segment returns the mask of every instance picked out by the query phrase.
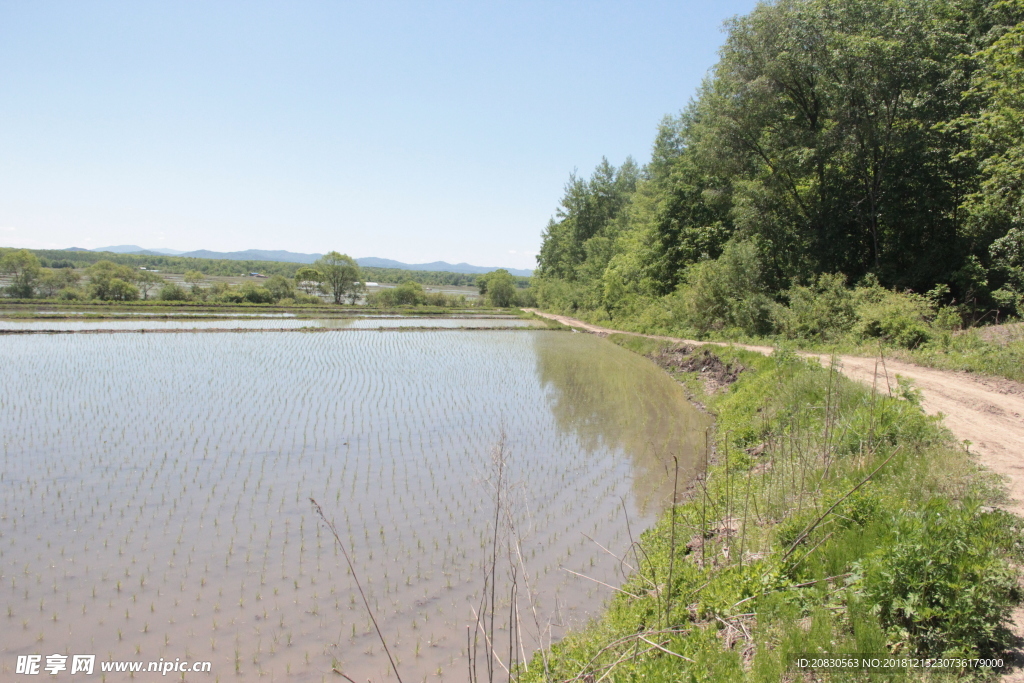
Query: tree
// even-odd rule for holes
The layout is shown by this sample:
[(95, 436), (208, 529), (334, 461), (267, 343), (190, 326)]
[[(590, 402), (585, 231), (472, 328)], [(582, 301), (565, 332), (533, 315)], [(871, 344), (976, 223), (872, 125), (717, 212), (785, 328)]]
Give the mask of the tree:
[(356, 281), (353, 285), (352, 289), (347, 293), (347, 296), (351, 305), (355, 305), (360, 297), (367, 291), (365, 283), (361, 281)]
[(60, 281), (61, 289), (72, 288), (76, 287), (79, 283), (81, 279), (81, 275), (70, 266), (62, 267), (57, 271)]
[(487, 274), (485, 290), (487, 298), (491, 305), (502, 308), (511, 306), (515, 298), (515, 281), (509, 272), (504, 269), (500, 269)]
[(162, 286), (158, 295), (160, 300), (167, 301), (184, 301), (188, 300), (188, 294), (184, 288), (177, 284), (172, 282), (168, 282)]
[(7, 293), (13, 298), (32, 298), (37, 281), (42, 274), (42, 270), (38, 258), (27, 249), (6, 252), (0, 260), (0, 272), (9, 276), (12, 282), (6, 289)]
[(354, 259), (347, 255), (341, 254), (335, 251), (330, 251), (314, 263), (315, 268), (322, 274), (324, 286), (333, 297), (334, 303), (341, 304), (345, 296), (359, 286), (363, 285), (358, 265)]
[(206, 282), (206, 275), (198, 270), (188, 270), (182, 277), (181, 279), (190, 285), (193, 292), (193, 294), (199, 294), (200, 289), (203, 287), (203, 283)]
[(36, 292), (43, 298), (52, 298), (56, 293), (62, 289), (62, 279), (58, 271), (50, 269), (43, 269), (41, 274), (36, 283)]
[(129, 282), (119, 278), (115, 278), (110, 281), (106, 298), (110, 300), (119, 301), (124, 301), (135, 300), (139, 298), (139, 289)]
[(131, 267), (114, 263), (107, 260), (101, 260), (86, 269), (89, 280), (89, 290), (91, 297), (103, 300), (116, 300), (120, 301), (137, 299), (140, 291), (130, 282), (135, 279), (135, 271)]
[(416, 305), (424, 302), (425, 297), (425, 293), (421, 284), (410, 280), (407, 280), (390, 291), (394, 294), (392, 298), (395, 305)]
[(152, 290), (159, 284), (165, 281), (156, 273), (146, 270), (140, 270), (135, 273), (133, 282), (142, 294), (144, 300), (148, 300), (148, 293)]
[(303, 266), (296, 271), (295, 278), (296, 285), (307, 295), (312, 295), (321, 289), (321, 284), (323, 281), (323, 274), (317, 269), (307, 266)]
[[(979, 103), (979, 107), (953, 122), (953, 126), (969, 135), (971, 147), (962, 155), (977, 161), (981, 180), (976, 191), (966, 198), (964, 205), (967, 214), (968, 238), (971, 248), (991, 265), (998, 289), (1006, 293), (995, 302), (1004, 308), (1024, 291), (1024, 210), (1024, 21), (1009, 29), (989, 46), (974, 55), (980, 68), (972, 77), (972, 87), (966, 94), (968, 98)], [(999, 9), (1009, 13), (1008, 22), (1024, 20), (1024, 0), (1001, 3)], [(983, 252), (988, 243), (988, 253)]]
[(275, 275), (270, 277), (264, 286), (272, 295), (275, 301), (288, 298), (294, 298), (295, 293), (291, 281), (287, 278), (281, 275)]

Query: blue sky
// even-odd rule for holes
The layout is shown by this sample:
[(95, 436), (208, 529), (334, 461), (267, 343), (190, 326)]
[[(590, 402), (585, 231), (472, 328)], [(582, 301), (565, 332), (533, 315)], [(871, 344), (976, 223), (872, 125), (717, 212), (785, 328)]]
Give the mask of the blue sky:
[(342, 251), (356, 257), (377, 256), (411, 262), (441, 260), (532, 269), (542, 232), (574, 167), (587, 176), (603, 155), (616, 165), (629, 155), (646, 162), (659, 119), (684, 107), (717, 57), (723, 20), (752, 10), (754, 2), (300, 2), (0, 2), (0, 245), (37, 248), (95, 247), (127, 243), (187, 250), (283, 249), (305, 252)]

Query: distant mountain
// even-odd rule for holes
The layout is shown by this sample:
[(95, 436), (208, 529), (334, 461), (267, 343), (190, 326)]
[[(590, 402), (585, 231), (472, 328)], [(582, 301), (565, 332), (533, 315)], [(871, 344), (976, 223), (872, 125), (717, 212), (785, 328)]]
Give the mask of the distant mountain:
[[(451, 264), (443, 261), (418, 264), (408, 264), (388, 259), (373, 257), (355, 259), (360, 266), (423, 271), (438, 271), (471, 274), (481, 274), (491, 272), (499, 269), (499, 267), (481, 267), (465, 263)], [(512, 275), (528, 277), (533, 275), (533, 270), (505, 268)]]
[(120, 254), (128, 254), (146, 251), (142, 247), (135, 245), (119, 245), (117, 246), (112, 246), (92, 249), (89, 251), (100, 252), (108, 252)]
[[(290, 252), (282, 250), (250, 250), (235, 252), (218, 252), (207, 250), (184, 251), (161, 248), (146, 249), (137, 245), (120, 245), (100, 248), (88, 250), (95, 252), (108, 252), (120, 254), (143, 255), (165, 255), (212, 259), (265, 261), (311, 263), (319, 258), (322, 254), (307, 254)], [(74, 248), (68, 250), (86, 250)]]
[[(71, 248), (66, 251), (87, 251), (142, 255), (167, 255), (211, 259), (287, 262), (311, 264), (323, 255), (316, 253), (311, 254), (291, 252), (283, 250), (249, 250), (233, 252), (218, 252), (207, 250), (200, 250), (183, 252), (164, 248), (154, 249), (145, 249), (136, 245), (119, 245), (89, 250), (78, 248)], [(452, 264), (442, 261), (417, 264), (409, 264), (393, 260), (373, 257), (355, 259), (360, 266), (422, 271), (434, 271), (470, 274), (481, 274), (498, 270), (498, 267), (482, 267), (464, 263)], [(528, 277), (532, 275), (532, 270), (506, 268), (511, 275)]]
[(251, 249), (246, 251), (228, 252), (217, 252), (206, 250), (201, 250), (179, 253), (179, 256), (188, 257), (214, 259), (241, 260), (268, 261), (300, 263), (312, 263), (323, 255), (298, 253), (281, 250), (259, 250)]
[[(109, 247), (97, 248), (89, 250), (95, 252), (107, 252), (120, 254), (173, 255), (182, 255), (184, 252), (177, 250), (162, 248), (145, 249), (136, 245), (119, 245)], [(74, 250), (85, 251), (87, 250), (74, 248), (68, 250)]]

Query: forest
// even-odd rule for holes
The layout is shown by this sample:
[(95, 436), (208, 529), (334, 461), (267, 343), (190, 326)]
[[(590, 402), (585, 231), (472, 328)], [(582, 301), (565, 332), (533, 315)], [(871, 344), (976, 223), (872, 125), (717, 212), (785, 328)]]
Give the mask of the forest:
[(541, 306), (644, 331), (689, 331), (695, 334), (772, 335), (820, 339), (859, 331), (861, 337), (880, 336), (912, 349), (937, 327), (953, 328), (1024, 315), (1024, 25), (1024, 2), (981, 0), (780, 0), (729, 21), (719, 60), (684, 110), (663, 119), (656, 133), (650, 158), (643, 166), (628, 158), (618, 168), (604, 159), (588, 178), (573, 173), (554, 217), (545, 228), (534, 285)]

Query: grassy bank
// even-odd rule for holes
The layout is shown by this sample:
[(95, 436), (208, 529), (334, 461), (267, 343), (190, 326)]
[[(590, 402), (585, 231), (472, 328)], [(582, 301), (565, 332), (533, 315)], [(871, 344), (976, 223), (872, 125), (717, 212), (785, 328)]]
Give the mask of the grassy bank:
[[(770, 357), (727, 349), (677, 351), (660, 342), (622, 335), (611, 339), (633, 351), (657, 357), (717, 418), (714, 457), (706, 475), (622, 559), (633, 573), (601, 619), (534, 657), (521, 680), (705, 681), (869, 680), (869, 673), (798, 673), (788, 665), (793, 654), (890, 653), (911, 656), (997, 657), (1009, 641), (1005, 627), (1011, 607), (1019, 601), (1015, 563), (1022, 559), (1019, 519), (992, 507), (1000, 499), (997, 486), (935, 420), (923, 414), (911, 393), (903, 397), (880, 396), (834, 372), (782, 352)], [(942, 672), (888, 671), (885, 680), (990, 678), (993, 670), (953, 668)]]
[(1024, 333), (1019, 322), (1012, 322), (1008, 325), (973, 328), (962, 330), (937, 329), (926, 321), (920, 321), (928, 336), (909, 348), (884, 337), (860, 338), (853, 334), (842, 334), (823, 339), (817, 338), (789, 337), (785, 335), (750, 335), (737, 328), (703, 332), (667, 321), (656, 322), (630, 317), (610, 318), (600, 312), (574, 311), (567, 314), (589, 323), (627, 332), (770, 346), (782, 344), (794, 349), (817, 353), (877, 356), (880, 350), (886, 356), (938, 369), (964, 371), (1024, 382)]

